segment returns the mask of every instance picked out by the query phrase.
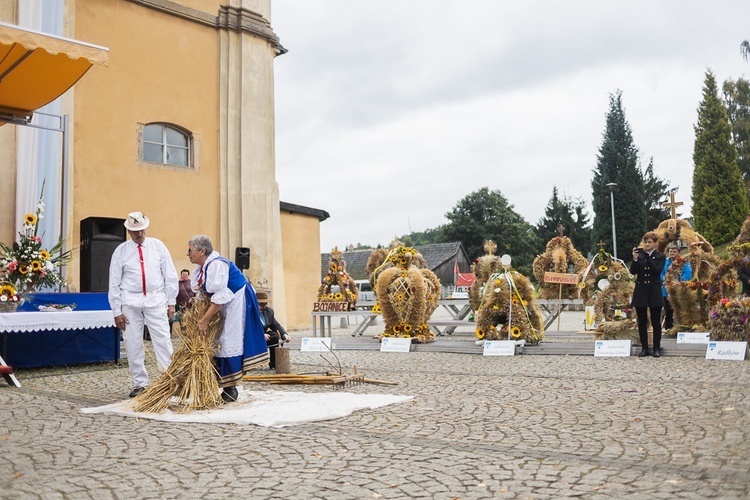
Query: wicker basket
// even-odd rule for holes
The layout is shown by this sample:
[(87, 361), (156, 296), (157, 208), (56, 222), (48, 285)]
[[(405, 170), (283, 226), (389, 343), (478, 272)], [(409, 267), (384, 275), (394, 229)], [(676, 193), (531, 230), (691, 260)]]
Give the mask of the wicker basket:
[(19, 304), (18, 302), (5, 301), (5, 302), (0, 301), (0, 313), (16, 312), (17, 308)]

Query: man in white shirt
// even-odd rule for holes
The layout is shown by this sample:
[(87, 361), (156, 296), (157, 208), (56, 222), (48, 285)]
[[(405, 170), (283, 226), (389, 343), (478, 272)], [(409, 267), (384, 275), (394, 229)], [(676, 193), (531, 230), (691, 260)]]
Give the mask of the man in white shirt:
[(146, 229), (151, 221), (140, 212), (131, 212), (124, 224), (131, 239), (115, 248), (110, 264), (108, 300), (112, 309), (116, 325), (122, 331), (128, 360), (129, 370), (135, 386), (129, 396), (134, 397), (141, 393), (149, 383), (144, 361), (145, 351), (143, 341), (144, 325), (148, 327), (159, 370), (165, 371), (170, 364), (173, 351), (170, 335), (169, 322), (175, 312), (176, 297), (178, 292), (178, 277), (168, 249), (160, 240), (146, 237)]

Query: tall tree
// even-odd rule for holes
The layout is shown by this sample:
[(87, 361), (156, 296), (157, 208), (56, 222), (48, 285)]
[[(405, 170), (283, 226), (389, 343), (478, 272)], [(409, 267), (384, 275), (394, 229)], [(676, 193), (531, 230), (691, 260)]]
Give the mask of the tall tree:
[(647, 208), (647, 230), (655, 229), (662, 221), (671, 217), (671, 211), (662, 205), (666, 196), (670, 191), (668, 182), (655, 176), (653, 166), (653, 157), (652, 157), (643, 175), (645, 205)]
[(615, 183), (613, 194), (618, 257), (627, 259), (628, 253), (623, 249), (628, 249), (639, 242), (646, 230), (647, 216), (644, 195), (644, 183), (638, 164), (638, 151), (633, 142), (631, 129), (626, 119), (622, 103), (622, 92), (618, 91), (610, 96), (609, 110), (606, 117), (606, 125), (597, 159), (597, 166), (594, 170), (592, 181), (594, 220), (592, 230), (592, 251), (596, 250), (595, 243), (600, 240), (604, 242), (608, 250), (614, 251), (612, 236), (611, 192), (607, 184)]
[(566, 236), (568, 236), (576, 249), (585, 253), (589, 251), (591, 240), (591, 229), (588, 225), (589, 217), (585, 209), (585, 203), (579, 199), (574, 200), (567, 196), (559, 196), (557, 186), (553, 186), (552, 195), (547, 205), (544, 216), (540, 219), (535, 228), (540, 244), (536, 253), (543, 253), (547, 242), (558, 234), (557, 229), (560, 225), (564, 226)]
[(726, 109), (719, 97), (715, 77), (709, 69), (706, 74), (703, 92), (703, 99), (698, 108), (698, 121), (694, 128), (696, 136), (693, 156), (694, 166), (692, 199), (693, 205), (692, 209), (695, 229), (715, 245), (731, 241), (739, 232), (743, 222), (748, 214), (749, 206), (737, 160), (737, 153), (731, 142), (731, 128)]
[(442, 227), (442, 242), (458, 241), (462, 243), (470, 258), (477, 258), (484, 254), (484, 242), (490, 238), (498, 244), (497, 255), (508, 254), (513, 258), (512, 266), (526, 276), (531, 276), (533, 260), (536, 256), (537, 238), (533, 227), (516, 212), (499, 190), (490, 190), (486, 186), (460, 200), (446, 216), (450, 222)]
[(736, 82), (728, 80), (723, 83), (723, 89), (724, 102), (728, 112), (729, 120), (732, 126), (732, 140), (737, 152), (737, 160), (749, 197), (750, 195), (750, 81), (738, 77)]

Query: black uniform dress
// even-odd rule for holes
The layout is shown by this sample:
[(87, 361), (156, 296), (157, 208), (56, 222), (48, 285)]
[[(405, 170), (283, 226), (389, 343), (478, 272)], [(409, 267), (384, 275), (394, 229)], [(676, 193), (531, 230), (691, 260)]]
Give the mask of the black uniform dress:
[(653, 333), (653, 349), (656, 356), (660, 355), (661, 327), (661, 311), (664, 302), (662, 288), (661, 272), (664, 267), (666, 260), (666, 255), (655, 250), (650, 254), (640, 253), (638, 260), (634, 260), (630, 267), (630, 273), (636, 276), (636, 282), (631, 305), (636, 309), (640, 341), (643, 349), (641, 355), (648, 354), (648, 342), (647, 333), (648, 313), (650, 310)]

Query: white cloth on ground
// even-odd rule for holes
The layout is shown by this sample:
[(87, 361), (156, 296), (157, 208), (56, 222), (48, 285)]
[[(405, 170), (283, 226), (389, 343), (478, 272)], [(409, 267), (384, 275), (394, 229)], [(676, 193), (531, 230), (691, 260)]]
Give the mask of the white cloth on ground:
[(176, 413), (168, 410), (161, 414), (136, 412), (128, 408), (130, 401), (125, 401), (98, 407), (80, 409), (82, 413), (90, 414), (95, 413), (108, 414), (175, 422), (227, 424), (253, 424), (266, 427), (283, 427), (318, 421), (345, 417), (358, 410), (379, 408), (391, 404), (413, 400), (414, 396), (378, 394), (356, 394), (343, 392), (309, 393), (278, 391), (247, 391), (238, 385), (239, 393), (238, 401), (212, 410), (193, 411), (188, 413)]

